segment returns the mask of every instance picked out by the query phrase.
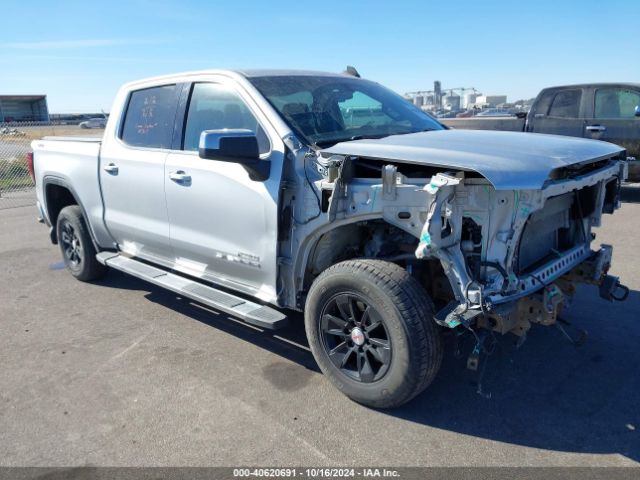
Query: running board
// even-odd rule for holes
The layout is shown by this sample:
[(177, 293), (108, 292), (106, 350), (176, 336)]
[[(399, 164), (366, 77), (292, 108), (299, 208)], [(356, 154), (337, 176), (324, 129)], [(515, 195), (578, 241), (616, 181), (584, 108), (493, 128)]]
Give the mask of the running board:
[(288, 321), (287, 316), (273, 308), (255, 303), (184, 277), (112, 252), (101, 252), (95, 257), (102, 264), (162, 287), (221, 311), (239, 318), (248, 323), (266, 329), (274, 330), (285, 326)]

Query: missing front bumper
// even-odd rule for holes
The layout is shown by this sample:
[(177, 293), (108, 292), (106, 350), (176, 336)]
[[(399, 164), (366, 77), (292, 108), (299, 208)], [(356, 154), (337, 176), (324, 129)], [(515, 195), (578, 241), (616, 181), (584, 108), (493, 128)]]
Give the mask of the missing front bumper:
[(577, 284), (584, 283), (598, 286), (601, 297), (609, 301), (622, 301), (627, 298), (629, 291), (627, 287), (621, 284), (618, 278), (607, 274), (611, 264), (612, 250), (611, 245), (602, 245), (597, 252), (591, 251), (585, 246), (576, 247), (556, 260), (523, 277), (515, 282), (516, 288), (512, 292), (489, 295), (481, 304), (452, 302), (435, 315), (435, 321), (442, 326), (453, 328), (461, 325), (468, 328), (473, 325), (504, 333), (510, 332), (522, 336), (530, 327), (531, 323), (539, 323), (547, 326), (555, 323), (560, 313), (570, 302), (575, 293)]

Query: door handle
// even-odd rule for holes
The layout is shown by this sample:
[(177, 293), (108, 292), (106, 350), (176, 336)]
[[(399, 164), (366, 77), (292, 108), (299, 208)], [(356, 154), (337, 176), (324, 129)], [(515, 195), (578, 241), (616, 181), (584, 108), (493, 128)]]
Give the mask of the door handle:
[(118, 166), (113, 163), (109, 163), (109, 164), (103, 167), (103, 170), (108, 173), (113, 175), (117, 175), (119, 170)]
[(191, 176), (187, 174), (182, 170), (177, 170), (179, 171), (172, 172), (169, 174), (169, 178), (173, 181), (180, 184), (189, 184), (191, 181)]
[(602, 125), (589, 125), (585, 127), (586, 130), (592, 132), (602, 132), (606, 131), (606, 126)]

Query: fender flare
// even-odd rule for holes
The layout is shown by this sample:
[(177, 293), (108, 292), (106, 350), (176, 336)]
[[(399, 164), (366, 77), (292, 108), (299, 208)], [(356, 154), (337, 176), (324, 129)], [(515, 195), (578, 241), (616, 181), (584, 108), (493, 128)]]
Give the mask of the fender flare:
[(284, 303), (289, 304), (289, 308), (299, 308), (299, 294), (303, 292), (304, 273), (308, 267), (310, 259), (321, 237), (328, 232), (338, 228), (358, 223), (363, 221), (378, 220), (385, 220), (378, 212), (350, 218), (337, 219), (330, 223), (325, 223), (303, 235), (303, 240), (298, 247), (297, 252), (293, 260), (289, 273), (290, 295)]
[(83, 216), (87, 225), (94, 248), (98, 251), (102, 250), (99, 246), (96, 240), (92, 225), (87, 214), (87, 212), (76, 191), (66, 179), (52, 175), (46, 175), (43, 179), (42, 188), (43, 196), (44, 210), (51, 225), (50, 235), (52, 244), (58, 244), (56, 228), (52, 223), (48, 205), (47, 204), (47, 187), (50, 185), (55, 185), (67, 189), (77, 204), (81, 208)]

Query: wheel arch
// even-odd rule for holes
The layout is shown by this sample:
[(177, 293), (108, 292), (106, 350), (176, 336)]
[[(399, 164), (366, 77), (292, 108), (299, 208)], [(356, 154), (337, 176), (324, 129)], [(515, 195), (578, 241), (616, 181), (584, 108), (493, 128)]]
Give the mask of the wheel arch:
[(61, 210), (67, 206), (74, 205), (78, 205), (82, 212), (83, 217), (87, 225), (92, 242), (97, 251), (99, 251), (99, 247), (96, 241), (94, 232), (85, 208), (80, 200), (78, 195), (69, 182), (62, 178), (54, 176), (45, 176), (43, 180), (44, 209), (51, 226), (51, 240), (54, 245), (58, 243), (56, 227), (57, 220)]
[[(339, 220), (323, 225), (306, 235), (300, 245), (293, 267), (293, 280), (294, 284), (292, 290), (295, 294), (295, 302), (296, 308), (301, 308), (304, 304), (304, 294), (310, 286), (314, 278), (313, 271), (314, 262), (317, 258), (318, 250), (323, 248), (323, 241), (333, 236), (336, 240), (326, 247), (325, 256), (321, 263), (325, 269), (341, 261), (364, 257), (363, 253), (355, 255), (349, 255), (340, 247), (363, 240), (362, 236), (373, 229), (374, 225), (378, 227), (382, 225), (400, 231), (399, 227), (387, 221), (379, 214), (373, 214)], [(415, 237), (416, 247), (419, 241)]]

